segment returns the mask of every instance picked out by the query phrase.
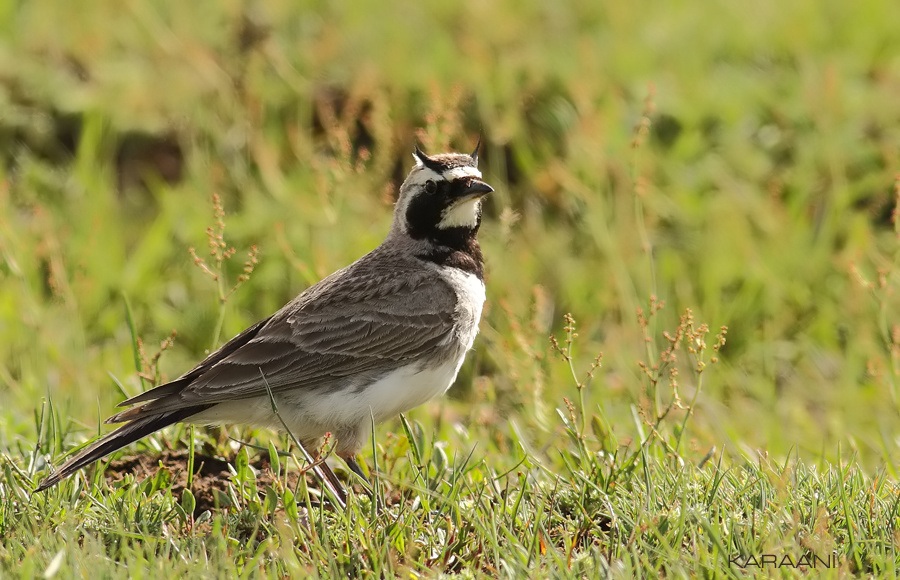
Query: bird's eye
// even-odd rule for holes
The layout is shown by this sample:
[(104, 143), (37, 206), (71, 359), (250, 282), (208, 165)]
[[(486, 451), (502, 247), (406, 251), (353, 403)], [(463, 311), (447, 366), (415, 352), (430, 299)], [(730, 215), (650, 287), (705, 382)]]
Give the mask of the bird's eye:
[(436, 190), (436, 183), (432, 180), (427, 180), (424, 188), (426, 193), (431, 194), (433, 194)]

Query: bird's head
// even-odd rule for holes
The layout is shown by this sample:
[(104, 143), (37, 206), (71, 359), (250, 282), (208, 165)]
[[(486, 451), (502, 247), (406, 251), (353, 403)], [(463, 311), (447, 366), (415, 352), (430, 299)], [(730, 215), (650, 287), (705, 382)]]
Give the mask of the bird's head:
[(472, 154), (447, 153), (428, 156), (417, 147), (413, 154), (415, 165), (401, 186), (395, 210), (395, 226), (414, 239), (428, 239), (440, 242), (444, 239), (461, 236), (473, 236), (478, 230), (481, 220), (481, 199), (487, 194), (493, 191), (492, 187), (480, 179), (482, 175), (478, 168), (478, 145)]

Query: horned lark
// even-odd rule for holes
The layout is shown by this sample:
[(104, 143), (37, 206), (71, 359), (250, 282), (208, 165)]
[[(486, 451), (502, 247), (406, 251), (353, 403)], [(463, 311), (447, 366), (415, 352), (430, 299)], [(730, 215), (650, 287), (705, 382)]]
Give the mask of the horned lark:
[[(354, 458), (366, 442), (372, 424), (411, 409), (445, 392), (452, 384), (477, 333), (485, 295), (482, 254), (476, 237), (481, 221), (481, 199), (494, 189), (481, 180), (476, 149), (472, 154), (447, 153), (430, 156), (415, 148), (415, 165), (400, 188), (390, 231), (382, 244), (368, 254), (310, 287), (273, 315), (242, 332), (181, 377), (120, 403), (130, 408), (111, 417), (106, 422), (125, 424), (85, 448), (39, 484), (38, 490), (47, 489), (83, 467), (136, 440), (176, 422), (203, 424), (235, 423), (278, 428), (284, 423), (308, 449), (329, 432), (336, 438), (336, 453), (356, 472), (362, 474)], [(274, 413), (270, 392), (279, 412)]]

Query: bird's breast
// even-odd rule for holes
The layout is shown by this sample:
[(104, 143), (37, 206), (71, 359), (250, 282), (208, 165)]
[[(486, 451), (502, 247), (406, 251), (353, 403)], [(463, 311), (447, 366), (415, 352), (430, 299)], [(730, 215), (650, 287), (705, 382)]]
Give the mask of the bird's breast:
[(448, 268), (440, 274), (454, 291), (456, 298), (454, 337), (447, 339), (457, 341), (461, 348), (463, 355), (471, 348), (477, 334), (483, 307), (486, 297), (484, 281), (474, 274), (453, 268)]

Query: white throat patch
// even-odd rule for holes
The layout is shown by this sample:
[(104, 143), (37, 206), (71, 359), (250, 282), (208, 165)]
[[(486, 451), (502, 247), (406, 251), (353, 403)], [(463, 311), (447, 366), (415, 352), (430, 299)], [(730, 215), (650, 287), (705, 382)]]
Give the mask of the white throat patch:
[(478, 223), (481, 198), (475, 197), (461, 202), (454, 205), (445, 210), (440, 221), (436, 226), (440, 229), (446, 229), (456, 227), (474, 228)]

